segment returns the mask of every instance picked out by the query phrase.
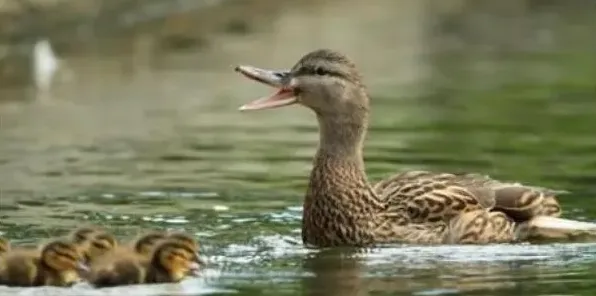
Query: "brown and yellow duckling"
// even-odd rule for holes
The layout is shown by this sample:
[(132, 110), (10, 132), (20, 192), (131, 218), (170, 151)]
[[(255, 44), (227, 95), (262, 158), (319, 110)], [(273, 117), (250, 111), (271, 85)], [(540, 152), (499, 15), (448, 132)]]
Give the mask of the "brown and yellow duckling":
[(173, 238), (167, 238), (160, 241), (155, 247), (150, 257), (146, 258), (139, 254), (134, 252), (116, 252), (114, 256), (106, 256), (105, 260), (99, 261), (91, 267), (91, 272), (88, 281), (96, 287), (105, 287), (125, 285), (173, 282), (178, 282), (191, 273), (198, 271), (200, 264), (197, 259), (196, 252), (185, 243)]
[(16, 250), (5, 253), (0, 259), (0, 285), (15, 286), (42, 286), (46, 285), (53, 286), (69, 286), (81, 280), (77, 271), (88, 268), (83, 262), (83, 257), (76, 245), (69, 240), (61, 239), (57, 239), (49, 242), (42, 247), (40, 251), (32, 250)]
[(156, 245), (168, 236), (166, 232), (154, 231), (139, 236), (127, 245), (121, 245), (113, 248), (97, 257), (91, 261), (91, 266), (97, 265), (94, 262), (98, 262), (101, 267), (103, 262), (112, 260), (113, 258), (132, 257), (143, 259), (149, 259), (151, 256)]
[(175, 240), (183, 244), (186, 244), (188, 248), (194, 251), (197, 255), (197, 260), (203, 264), (205, 264), (199, 256), (199, 244), (197, 240), (192, 236), (186, 233), (182, 232), (173, 232), (169, 233), (164, 231), (153, 231), (140, 236), (136, 239), (131, 242), (130, 246), (133, 250), (133, 251), (142, 256), (147, 258), (151, 255), (153, 251), (155, 246), (164, 239), (168, 239)]
[[(189, 249), (194, 251), (195, 255), (195, 259), (201, 268), (205, 267), (207, 263), (200, 255), (200, 247), (198, 241), (192, 235), (182, 232), (173, 232), (168, 235), (169, 239), (175, 240), (179, 242), (186, 245)], [(195, 274), (195, 271), (192, 271), (189, 275)]]
[(302, 226), (302, 237), (305, 244), (322, 247), (333, 246), (364, 246), (391, 242), (423, 244), (464, 243), (481, 244), (519, 241), (534, 237), (567, 239), (583, 235), (596, 235), (596, 224), (556, 218), (562, 213), (556, 197), (561, 191), (496, 180), (484, 175), (474, 174), (456, 174), (422, 171), (403, 172), (375, 184), (369, 183), (363, 159), (363, 147), (370, 116), (370, 100), (360, 74), (353, 61), (343, 54), (333, 50), (321, 49), (306, 54), (288, 71), (272, 71), (249, 66), (237, 66), (236, 71), (249, 78), (277, 89), (275, 94), (243, 105), (240, 110), (262, 110), (297, 104), (311, 109), (316, 115), (319, 127), (319, 147), (314, 159), (308, 187), (305, 196)]
[(98, 227), (82, 227), (74, 230), (67, 236), (79, 247), (85, 258), (86, 262), (90, 263), (97, 258), (117, 247), (118, 243), (116, 239), (113, 235)]
[(11, 245), (10, 241), (6, 238), (2, 237), (0, 237), (0, 254), (6, 253), (7, 252), (11, 250)]
[(167, 232), (161, 231), (151, 231), (153, 232), (146, 233), (138, 237), (130, 243), (130, 248), (136, 253), (144, 257), (149, 258), (151, 255), (155, 246), (161, 241), (167, 237)]

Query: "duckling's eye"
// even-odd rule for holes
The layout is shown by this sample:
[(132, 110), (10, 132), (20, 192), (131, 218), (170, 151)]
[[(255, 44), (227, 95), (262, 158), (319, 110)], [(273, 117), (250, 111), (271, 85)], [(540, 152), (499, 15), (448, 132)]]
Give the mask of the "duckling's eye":
[(316, 70), (314, 71), (316, 75), (320, 75), (322, 76), (328, 74), (328, 72), (324, 69), (320, 67), (314, 69)]
[(103, 244), (99, 242), (93, 242), (92, 244), (95, 248), (102, 249), (107, 249), (108, 247)]

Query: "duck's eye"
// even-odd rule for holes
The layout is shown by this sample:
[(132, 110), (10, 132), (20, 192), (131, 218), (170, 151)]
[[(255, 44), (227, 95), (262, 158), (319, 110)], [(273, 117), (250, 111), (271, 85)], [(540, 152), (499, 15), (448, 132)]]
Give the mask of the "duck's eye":
[(327, 71), (320, 67), (315, 69), (315, 74), (318, 75), (326, 75), (327, 73)]

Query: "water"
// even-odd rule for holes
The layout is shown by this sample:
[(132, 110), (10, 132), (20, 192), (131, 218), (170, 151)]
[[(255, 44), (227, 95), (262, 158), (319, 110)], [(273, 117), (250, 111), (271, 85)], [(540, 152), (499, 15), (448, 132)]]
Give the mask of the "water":
[(363, 250), (315, 250), (302, 247), (300, 240), (301, 201), (318, 135), (313, 114), (297, 107), (254, 113), (237, 113), (238, 106), (272, 90), (240, 77), (231, 70), (236, 63), (276, 68), (288, 66), (309, 50), (328, 46), (348, 52), (360, 65), (373, 99), (373, 120), (364, 155), (371, 180), (377, 180), (399, 170), (414, 169), (485, 172), (499, 178), (571, 190), (573, 194), (561, 198), (566, 217), (595, 222), (596, 139), (593, 132), (596, 89), (596, 43), (592, 37), (595, 11), (592, 6), (578, 6), (573, 2), (521, 8), (513, 4), (481, 4), (457, 15), (453, 6), (431, 6), (422, 1), (380, 1), (375, 5), (353, 0), (347, 5), (330, 0), (303, 4), (274, 5), (259, 17), (249, 18), (247, 35), (216, 32), (208, 36), (208, 44), (195, 50), (150, 49), (160, 34), (147, 32), (132, 37), (101, 40), (98, 45), (63, 57), (68, 73), (59, 75), (51, 97), (34, 98), (30, 89), (3, 89), (0, 107), (0, 233), (24, 245), (65, 232), (82, 223), (101, 224), (123, 239), (152, 228), (179, 229), (196, 234), (210, 266), (201, 278), (174, 285), (143, 286), (96, 290), (83, 285), (67, 289), (0, 289), (0, 294), (24, 295), (320, 295), (593, 295), (595, 287), (596, 244), (465, 246), (392, 246)]

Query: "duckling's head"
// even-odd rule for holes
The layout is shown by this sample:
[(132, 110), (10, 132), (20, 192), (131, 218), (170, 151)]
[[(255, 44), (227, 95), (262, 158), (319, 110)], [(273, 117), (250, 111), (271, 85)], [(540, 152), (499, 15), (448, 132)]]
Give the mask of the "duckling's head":
[(140, 236), (134, 241), (132, 246), (135, 252), (144, 256), (149, 256), (152, 252), (154, 248), (158, 243), (160, 241), (166, 238), (167, 234), (164, 232), (154, 231), (156, 232), (151, 232)]
[(8, 239), (4, 238), (5, 237), (0, 237), (0, 254), (10, 251), (11, 247), (11, 245)]
[(196, 260), (196, 252), (186, 244), (174, 239), (167, 239), (157, 245), (152, 256), (151, 265), (164, 271), (168, 274), (172, 281), (178, 281), (190, 274), (195, 273), (200, 269), (200, 265)]
[(84, 249), (84, 254), (87, 260), (92, 260), (100, 256), (113, 249), (117, 246), (117, 241), (113, 235), (109, 233), (105, 232), (100, 232), (95, 234), (88, 238), (88, 241)]
[(44, 266), (61, 276), (66, 284), (79, 281), (78, 271), (87, 271), (88, 269), (84, 262), (84, 257), (76, 244), (69, 240), (55, 240), (49, 242), (42, 247), (41, 251), (40, 260)]
[(169, 233), (168, 238), (169, 240), (173, 240), (186, 245), (188, 248), (193, 250), (195, 254), (195, 261), (201, 266), (207, 265), (206, 264), (206, 262), (200, 257), (199, 250), (199, 244), (197, 240), (192, 236), (186, 233), (180, 232)]
[(359, 74), (354, 63), (344, 54), (328, 49), (320, 49), (307, 54), (298, 61), (289, 71), (274, 71), (261, 69), (250, 66), (237, 66), (236, 71), (251, 79), (268, 85), (278, 89), (278, 92), (271, 96), (256, 100), (242, 106), (239, 110), (256, 110), (274, 108), (298, 103), (310, 108), (319, 115), (336, 116), (364, 116), (368, 113), (369, 100)]
[(85, 226), (86, 227), (81, 227), (74, 230), (70, 233), (68, 237), (75, 243), (80, 245), (86, 243), (90, 240), (92, 236), (98, 233), (102, 232), (104, 231), (100, 229), (95, 227)]

